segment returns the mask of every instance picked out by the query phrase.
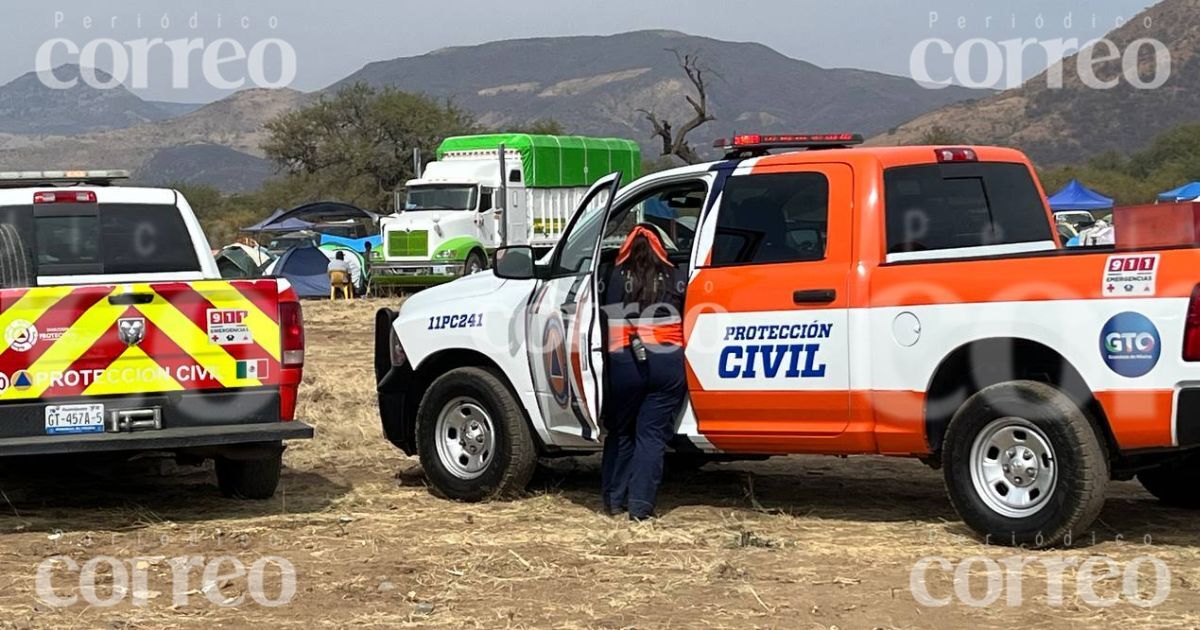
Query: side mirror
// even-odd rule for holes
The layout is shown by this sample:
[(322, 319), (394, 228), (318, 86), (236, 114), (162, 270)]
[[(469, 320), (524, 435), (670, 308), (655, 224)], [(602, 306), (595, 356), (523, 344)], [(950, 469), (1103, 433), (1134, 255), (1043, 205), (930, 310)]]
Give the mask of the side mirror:
[(495, 253), (493, 268), (495, 275), (500, 278), (518, 280), (527, 280), (536, 278), (536, 265), (533, 248), (529, 246), (511, 246), (497, 249)]

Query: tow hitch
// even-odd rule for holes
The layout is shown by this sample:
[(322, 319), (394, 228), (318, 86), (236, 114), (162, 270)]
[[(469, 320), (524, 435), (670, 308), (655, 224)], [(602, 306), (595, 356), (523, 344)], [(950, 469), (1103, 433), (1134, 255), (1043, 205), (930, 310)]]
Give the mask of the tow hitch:
[(158, 430), (162, 428), (162, 415), (160, 407), (145, 409), (137, 409), (115, 410), (111, 412), (107, 428), (107, 432), (131, 432), (147, 430)]

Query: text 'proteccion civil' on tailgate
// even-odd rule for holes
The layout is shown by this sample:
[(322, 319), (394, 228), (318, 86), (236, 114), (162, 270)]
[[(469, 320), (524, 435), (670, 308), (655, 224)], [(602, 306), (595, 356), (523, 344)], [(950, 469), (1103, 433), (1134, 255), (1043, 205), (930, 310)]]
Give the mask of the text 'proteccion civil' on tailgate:
[(0, 354), (0, 403), (22, 401), (277, 387), (281, 377), (280, 355), (279, 288), (275, 280), (246, 280), (51, 287), (4, 290), (0, 295), (0, 333), (4, 334)]

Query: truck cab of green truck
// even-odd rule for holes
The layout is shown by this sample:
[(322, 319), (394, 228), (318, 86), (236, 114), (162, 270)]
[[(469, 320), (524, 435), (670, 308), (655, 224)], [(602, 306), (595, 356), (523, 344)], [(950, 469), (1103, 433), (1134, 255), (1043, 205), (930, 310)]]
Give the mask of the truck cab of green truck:
[(407, 181), (403, 208), (380, 221), (382, 244), (371, 265), (375, 283), (405, 286), (429, 286), (486, 269), (493, 250), (504, 244), (549, 249), (558, 241), (569, 217), (592, 183), (613, 172), (620, 171), (627, 180), (640, 176), (641, 158), (636, 142), (620, 139), (518, 134), (493, 134), (447, 138), (438, 148), (437, 159), (426, 166), (420, 178)]

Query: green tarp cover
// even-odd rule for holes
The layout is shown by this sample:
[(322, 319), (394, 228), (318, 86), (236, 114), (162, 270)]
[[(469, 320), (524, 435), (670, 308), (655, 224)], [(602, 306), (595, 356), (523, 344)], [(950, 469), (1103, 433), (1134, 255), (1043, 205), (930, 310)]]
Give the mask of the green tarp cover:
[(640, 176), (641, 166), (640, 149), (634, 141), (624, 139), (518, 134), (490, 134), (447, 138), (438, 148), (437, 156), (440, 161), (447, 152), (495, 150), (502, 144), (507, 148), (521, 153), (526, 187), (541, 188), (589, 186), (610, 173), (620, 170), (624, 182), (628, 183)]

